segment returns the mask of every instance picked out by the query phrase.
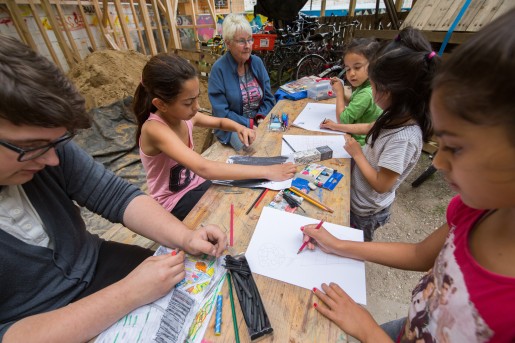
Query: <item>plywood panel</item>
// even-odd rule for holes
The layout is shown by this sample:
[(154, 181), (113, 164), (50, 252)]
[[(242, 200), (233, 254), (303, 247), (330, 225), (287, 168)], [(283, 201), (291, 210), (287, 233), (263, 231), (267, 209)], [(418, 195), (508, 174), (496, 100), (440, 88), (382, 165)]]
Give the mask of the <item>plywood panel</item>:
[(483, 0), (472, 0), (460, 21), (456, 27), (456, 31), (466, 31), (468, 27), (469, 27), (471, 23), (481, 10), (483, 8), (489, 4), (493, 4), (495, 1)]
[(433, 1), (427, 1), (420, 14), (417, 18), (412, 24), (411, 22), (411, 26), (418, 29), (423, 30), (426, 24), (434, 10), (438, 7), (441, 0), (435, 0)]
[[(486, 23), (490, 22), (497, 11), (498, 11), (499, 7), (505, 0), (494, 1), (490, 1), (486, 0), (483, 4), (476, 15), (466, 29), (468, 31), (477, 31), (483, 27)], [(506, 0), (509, 1), (511, 0)]]
[(439, 25), (434, 28), (433, 29), (437, 31), (448, 31), (450, 27), (457, 17), (463, 6), (465, 2), (465, 0), (461, 0), (463, 1), (451, 1), (451, 5), (445, 13), (442, 19), (439, 24)]

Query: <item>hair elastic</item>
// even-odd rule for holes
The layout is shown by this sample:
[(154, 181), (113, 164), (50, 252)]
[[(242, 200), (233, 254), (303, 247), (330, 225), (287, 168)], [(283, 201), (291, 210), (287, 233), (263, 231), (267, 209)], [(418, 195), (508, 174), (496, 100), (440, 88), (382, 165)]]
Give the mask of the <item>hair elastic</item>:
[(428, 61), (432, 59), (436, 54), (436, 53), (435, 51), (431, 51), (427, 56), (427, 59)]
[(399, 33), (395, 38), (396, 43), (397, 42), (401, 41), (401, 37)]

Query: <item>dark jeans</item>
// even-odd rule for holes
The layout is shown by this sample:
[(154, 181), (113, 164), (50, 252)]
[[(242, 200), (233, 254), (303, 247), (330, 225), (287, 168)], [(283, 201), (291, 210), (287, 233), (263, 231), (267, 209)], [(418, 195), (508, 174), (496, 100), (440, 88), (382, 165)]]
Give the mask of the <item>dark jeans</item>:
[(207, 180), (195, 188), (189, 191), (183, 196), (172, 210), (171, 213), (180, 220), (182, 221), (189, 213), (208, 189), (212, 182)]
[(359, 229), (364, 231), (364, 241), (372, 241), (375, 230), (379, 227), (382, 226), (388, 222), (390, 218), (390, 211), (391, 205), (386, 208), (375, 214), (367, 216), (360, 216), (350, 211), (350, 226), (354, 228)]
[(407, 317), (403, 317), (405, 318), (398, 319), (382, 324), (381, 327), (388, 335), (394, 342), (397, 342), (397, 338), (398, 338), (401, 332), (402, 332), (407, 319)]
[(76, 301), (92, 294), (122, 279), (127, 275), (147, 258), (153, 255), (154, 251), (137, 246), (110, 241), (104, 241), (101, 245), (94, 276), (87, 288), (82, 291), (73, 301)]

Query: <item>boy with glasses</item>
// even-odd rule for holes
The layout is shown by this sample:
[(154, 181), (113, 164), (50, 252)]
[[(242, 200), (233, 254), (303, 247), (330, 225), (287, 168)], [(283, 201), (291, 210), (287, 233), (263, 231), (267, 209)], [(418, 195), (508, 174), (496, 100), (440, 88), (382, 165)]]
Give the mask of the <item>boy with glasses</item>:
[(130, 229), (163, 245), (195, 254), (204, 253), (220, 256), (226, 246), (226, 236), (215, 226), (207, 226), (198, 232), (190, 230), (153, 200), (138, 189), (117, 177), (98, 163), (71, 141), (76, 130), (89, 127), (90, 119), (84, 108), (84, 100), (60, 70), (46, 59), (14, 39), (0, 35), (0, 149), (0, 342), (84, 342), (94, 337), (133, 309), (153, 301), (164, 295), (184, 277), (184, 254), (152, 257), (153, 251), (140, 247), (104, 241), (87, 231), (78, 206), (83, 206), (113, 222), (122, 223)]

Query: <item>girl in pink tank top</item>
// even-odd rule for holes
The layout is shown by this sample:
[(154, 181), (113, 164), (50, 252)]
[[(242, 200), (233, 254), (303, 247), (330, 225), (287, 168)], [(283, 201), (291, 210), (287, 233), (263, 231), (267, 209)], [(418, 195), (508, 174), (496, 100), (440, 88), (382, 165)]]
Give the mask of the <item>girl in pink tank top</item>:
[(142, 80), (135, 93), (133, 108), (138, 121), (137, 141), (140, 148), (140, 154), (147, 176), (147, 182), (150, 194), (165, 208), (182, 220), (195, 205), (209, 187), (210, 182), (205, 180), (227, 180), (266, 179), (276, 181), (286, 180), (293, 177), (296, 171), (295, 164), (289, 163), (267, 166), (252, 166), (224, 163), (207, 160), (193, 150), (192, 127), (197, 126), (236, 132), (244, 146), (250, 146), (256, 138), (256, 131), (248, 128), (228, 119), (209, 116), (198, 112), (199, 82), (196, 71), (188, 61), (174, 54), (162, 53), (152, 57), (143, 69)]

